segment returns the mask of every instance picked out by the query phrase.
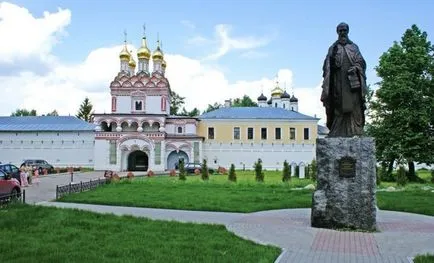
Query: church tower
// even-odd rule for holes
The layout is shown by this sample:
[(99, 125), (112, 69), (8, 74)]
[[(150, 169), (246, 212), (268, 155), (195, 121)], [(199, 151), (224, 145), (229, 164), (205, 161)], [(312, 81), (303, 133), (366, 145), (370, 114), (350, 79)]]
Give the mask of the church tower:
[(157, 43), (157, 47), (155, 51), (154, 51), (152, 55), (153, 65), (153, 72), (156, 72), (163, 73), (163, 67), (164, 55), (160, 47), (160, 41), (158, 37)]
[(120, 61), (120, 72), (129, 73), (129, 63), (131, 55), (129, 51), (128, 52), (127, 43), (126, 37), (127, 35), (125, 31), (124, 33), (125, 37), (124, 42), (124, 46), (119, 55)]

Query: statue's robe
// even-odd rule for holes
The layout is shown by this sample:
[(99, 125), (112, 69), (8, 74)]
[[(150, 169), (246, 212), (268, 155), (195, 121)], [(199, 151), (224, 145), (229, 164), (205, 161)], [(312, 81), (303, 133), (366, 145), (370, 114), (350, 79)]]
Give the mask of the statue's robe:
[[(364, 114), (365, 106), (365, 97), (367, 92), (366, 77), (366, 62), (361, 54), (357, 45), (348, 40), (347, 44), (342, 44), (337, 41), (329, 48), (323, 67), (323, 79), (321, 99), (326, 109), (327, 119), (327, 126), (330, 131), (328, 137), (351, 137), (357, 135), (359, 136), (363, 134), (363, 129), (365, 122)], [(350, 67), (354, 69), (354, 77), (351, 82), (349, 78), (349, 73)]]

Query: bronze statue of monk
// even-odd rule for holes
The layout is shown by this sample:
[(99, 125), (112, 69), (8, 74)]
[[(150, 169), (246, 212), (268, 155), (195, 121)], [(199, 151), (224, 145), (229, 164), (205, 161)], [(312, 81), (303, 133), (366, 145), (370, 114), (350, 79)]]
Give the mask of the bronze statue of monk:
[(357, 45), (348, 38), (349, 28), (348, 24), (344, 23), (340, 23), (337, 27), (338, 39), (329, 49), (323, 65), (323, 79), (321, 99), (326, 109), (327, 119), (327, 126), (330, 131), (327, 137), (350, 137), (362, 135), (365, 122), (364, 110), (366, 109), (365, 102), (365, 97), (367, 93), (366, 76), (366, 63)]

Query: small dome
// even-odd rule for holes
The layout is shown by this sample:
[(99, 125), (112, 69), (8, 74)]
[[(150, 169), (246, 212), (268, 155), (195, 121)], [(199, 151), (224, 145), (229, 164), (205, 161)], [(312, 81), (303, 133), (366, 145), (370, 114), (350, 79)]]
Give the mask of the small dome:
[(298, 102), (298, 100), (293, 94), (290, 99), (290, 102)]
[(152, 57), (153, 60), (163, 60), (164, 55), (160, 47), (160, 43), (161, 42), (157, 41), (157, 47), (155, 51), (153, 52)]
[(145, 35), (142, 39), (142, 43), (141, 47), (137, 50), (137, 53), (138, 59), (149, 59), (151, 56), (151, 52), (149, 48), (147, 46), (146, 38)]
[(272, 99), (271, 98), (267, 101), (268, 102), (266, 103), (271, 105), (272, 103)]
[(267, 99), (267, 97), (263, 95), (263, 93), (261, 93), (261, 95), (256, 99), (259, 101), (266, 101)]
[(290, 96), (285, 90), (284, 92), (281, 96), (282, 99), (289, 99), (290, 97)]
[(283, 90), (278, 86), (276, 86), (271, 92), (271, 94), (273, 97), (276, 96), (280, 97), (283, 93)]
[(162, 66), (161, 64), (162, 68), (164, 68), (165, 69), (167, 65), (166, 61), (163, 59), (162, 62)]
[[(128, 65), (129, 63), (129, 67), (135, 68), (136, 66), (136, 62), (133, 57), (132, 55), (130, 55), (130, 57)], [(131, 53), (133, 52), (129, 53), (132, 54)]]
[(119, 55), (120, 59), (122, 60), (129, 61), (130, 59), (131, 54), (129, 53), (126, 45), (125, 44), (122, 50)]

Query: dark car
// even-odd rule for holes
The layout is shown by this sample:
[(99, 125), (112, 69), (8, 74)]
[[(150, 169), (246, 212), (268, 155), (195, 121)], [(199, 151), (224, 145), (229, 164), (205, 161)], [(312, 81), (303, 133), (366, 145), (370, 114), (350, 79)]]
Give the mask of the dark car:
[(0, 164), (0, 170), (4, 171), (7, 174), (11, 176), (11, 178), (15, 178), (17, 180), (21, 183), (20, 171), (19, 168), (14, 165), (10, 164)]
[(43, 169), (47, 169), (48, 173), (49, 172), (54, 170), (54, 167), (47, 162), (47, 161), (39, 159), (28, 159), (23, 162), (20, 167), (26, 166), (30, 166), (37, 169), (40, 175), (43, 173)]
[[(185, 166), (185, 171), (188, 173), (194, 173), (194, 172), (197, 168), (201, 173), (202, 168), (202, 164), (198, 163), (187, 163)], [(208, 171), (211, 175), (212, 174), (214, 173), (214, 169), (208, 167)]]

